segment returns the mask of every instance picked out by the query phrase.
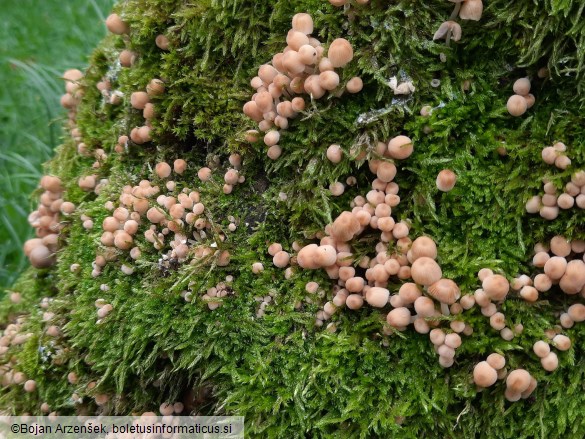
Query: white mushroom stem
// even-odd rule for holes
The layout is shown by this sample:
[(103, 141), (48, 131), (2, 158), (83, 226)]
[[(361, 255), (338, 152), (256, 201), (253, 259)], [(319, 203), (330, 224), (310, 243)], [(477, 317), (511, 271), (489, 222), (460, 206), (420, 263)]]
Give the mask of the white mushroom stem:
[(442, 314), (446, 316), (449, 316), (450, 314), (450, 310), (448, 305), (442, 302), (440, 304)]
[[(454, 9), (449, 19), (449, 20), (453, 20), (456, 19), (459, 13), (461, 7), (461, 3), (463, 2), (456, 2), (455, 5)], [(447, 40), (449, 39), (448, 37)], [(447, 44), (448, 46), (448, 41)]]

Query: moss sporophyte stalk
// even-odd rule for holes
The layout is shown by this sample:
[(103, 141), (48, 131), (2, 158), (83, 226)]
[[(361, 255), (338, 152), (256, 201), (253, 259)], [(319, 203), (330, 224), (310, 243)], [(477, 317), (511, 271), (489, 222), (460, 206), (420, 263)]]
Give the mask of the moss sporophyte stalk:
[(415, 437), (582, 438), (585, 372), (585, 218), (585, 134), (583, 125), (585, 37), (580, 2), (514, 2), (473, 0), (416, 2), (299, 0), (290, 2), (126, 0), (104, 21), (110, 34), (93, 52), (89, 69), (64, 72), (65, 138), (45, 170), (29, 220), (37, 235), (23, 246), (32, 266), (9, 291), (0, 308), (4, 324), (0, 345), (0, 407), (9, 414), (114, 415), (244, 415), (247, 437), (315, 438)]

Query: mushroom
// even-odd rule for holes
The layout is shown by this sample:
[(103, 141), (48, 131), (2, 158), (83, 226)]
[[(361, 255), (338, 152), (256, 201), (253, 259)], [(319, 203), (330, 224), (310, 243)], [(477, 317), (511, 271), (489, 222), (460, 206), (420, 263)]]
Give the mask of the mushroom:
[(441, 279), (428, 287), (428, 291), (431, 296), (437, 300), (444, 304), (450, 305), (455, 303), (459, 299), (460, 295), (460, 290), (457, 284), (453, 281), (449, 279)]
[(523, 96), (515, 94), (510, 97), (507, 102), (507, 109), (509, 113), (513, 116), (521, 116), (526, 112), (527, 108), (527, 103)]
[(410, 311), (404, 307), (399, 307), (390, 311), (387, 316), (387, 323), (391, 326), (395, 328), (400, 330), (406, 327), (410, 323), (411, 317)]
[(457, 176), (454, 172), (448, 169), (443, 169), (445, 170), (440, 171), (436, 179), (436, 185), (439, 190), (443, 192), (448, 192), (452, 190), (456, 184)]
[(341, 213), (338, 217), (333, 223), (331, 227), (331, 236), (337, 241), (341, 242), (345, 242), (349, 241), (360, 231), (361, 227), (360, 223), (355, 216), (350, 212), (345, 211)]
[(549, 372), (551, 372), (557, 369), (558, 367), (558, 356), (553, 352), (549, 352), (545, 357), (541, 358), (541, 364), (544, 369)]
[(487, 357), (486, 361), (490, 366), (496, 370), (496, 371), (504, 368), (506, 363), (505, 357), (497, 353), (492, 353)]
[(429, 286), (439, 281), (442, 276), (442, 271), (439, 265), (431, 258), (422, 256), (424, 257), (417, 258), (412, 264), (411, 269), (411, 277), (416, 283), (425, 286)]
[(565, 272), (561, 278), (559, 284), (560, 288), (567, 294), (579, 294), (585, 285), (585, 264), (582, 260), (576, 259), (570, 261), (567, 263)]
[(438, 29), (433, 36), (433, 40), (444, 39), (448, 42), (452, 40), (456, 42), (460, 40), (462, 33), (461, 26), (457, 22), (449, 20), (442, 23)]
[(361, 78), (357, 77), (353, 77), (347, 82), (346, 87), (347, 91), (352, 94), (354, 94), (360, 92), (363, 88), (363, 82)]
[(305, 13), (298, 13), (293, 16), (292, 21), (292, 29), (295, 31), (300, 32), (306, 35), (309, 35), (313, 33), (313, 22), (312, 18), (309, 14)]
[(412, 154), (413, 150), (413, 145), (412, 140), (408, 137), (403, 135), (399, 135), (391, 139), (388, 145), (388, 154), (391, 158), (398, 159), (402, 160), (408, 158)]
[(129, 33), (129, 28), (128, 24), (123, 21), (118, 14), (113, 13), (108, 16), (105, 22), (107, 29), (111, 32), (118, 35), (127, 34)]
[(381, 308), (385, 306), (388, 302), (389, 296), (389, 292), (386, 288), (376, 287), (372, 287), (367, 290), (366, 295), (366, 300), (368, 304), (374, 307)]
[(346, 39), (342, 38), (338, 38), (333, 41), (329, 47), (327, 54), (332, 66), (335, 68), (343, 67), (349, 63), (353, 58), (353, 50), (351, 45)]
[(512, 392), (521, 393), (528, 389), (530, 385), (531, 381), (531, 376), (529, 372), (523, 369), (516, 369), (509, 373), (506, 379), (506, 385), (508, 389)]
[(494, 384), (497, 380), (497, 373), (495, 369), (486, 361), (481, 361), (474, 367), (473, 374), (473, 379), (476, 385), (484, 388), (489, 387)]
[(482, 287), (484, 291), (488, 296), (491, 300), (500, 301), (505, 299), (509, 291), (510, 287), (509, 283), (505, 277), (500, 275), (495, 274), (485, 278), (482, 283)]
[(468, 20), (479, 21), (481, 18), (483, 10), (483, 5), (482, 0), (465, 0), (461, 5), (459, 12), (459, 16), (461, 19)]

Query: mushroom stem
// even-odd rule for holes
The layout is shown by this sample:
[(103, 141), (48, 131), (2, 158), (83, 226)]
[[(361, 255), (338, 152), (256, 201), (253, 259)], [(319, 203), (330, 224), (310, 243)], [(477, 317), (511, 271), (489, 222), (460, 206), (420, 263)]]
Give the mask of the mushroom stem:
[(450, 20), (452, 20), (456, 19), (459, 13), (461, 6), (462, 2), (456, 2), (455, 5), (454, 9), (449, 19)]
[(449, 306), (445, 303), (441, 302), (440, 305), (442, 314), (446, 316), (449, 316), (450, 314)]
[[(450, 27), (447, 32), (446, 39), (446, 47), (448, 47), (450, 46), (450, 42), (452, 33), (452, 29)], [(456, 4), (459, 5), (459, 3)]]

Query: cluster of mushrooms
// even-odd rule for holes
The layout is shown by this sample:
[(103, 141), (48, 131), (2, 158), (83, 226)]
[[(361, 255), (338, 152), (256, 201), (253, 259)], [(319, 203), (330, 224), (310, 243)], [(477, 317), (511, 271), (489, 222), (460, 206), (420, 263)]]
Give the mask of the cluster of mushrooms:
[(40, 181), (40, 186), (44, 191), (40, 196), (40, 206), (27, 217), (30, 224), (34, 229), (37, 237), (27, 240), (24, 245), (24, 253), (29, 259), (32, 265), (37, 268), (44, 268), (52, 266), (55, 262), (55, 253), (59, 247), (59, 234), (63, 226), (60, 219), (60, 215), (71, 215), (75, 210), (75, 204), (63, 200), (64, 190), (61, 180), (57, 176), (44, 175)]
[(510, 96), (507, 102), (507, 109), (510, 115), (517, 117), (523, 115), (527, 110), (533, 106), (535, 102), (535, 98), (533, 94), (530, 94), (531, 83), (528, 78), (520, 78), (514, 82), (513, 87), (514, 95)]
[[(173, 172), (178, 175), (183, 174), (187, 168), (187, 162), (182, 159), (176, 159), (172, 166), (165, 162), (157, 163), (154, 170), (157, 178), (165, 182), (166, 194), (160, 194), (161, 190), (159, 185), (153, 185), (150, 180), (143, 180), (136, 186), (125, 186), (119, 198), (118, 208), (111, 201), (106, 203), (106, 209), (114, 212), (103, 220), (101, 242), (106, 248), (105, 252), (97, 256), (94, 265), (93, 275), (98, 276), (108, 260), (116, 259), (117, 251), (128, 251), (131, 258), (137, 261), (141, 256), (141, 249), (133, 242), (141, 226), (148, 226), (144, 232), (144, 237), (158, 252), (170, 246), (170, 251), (162, 256), (163, 260), (175, 260), (180, 263), (186, 263), (190, 257), (199, 260), (206, 258), (213, 258), (218, 266), (224, 266), (229, 263), (230, 255), (228, 251), (217, 250), (217, 241), (209, 245), (203, 245), (203, 240), (213, 237), (221, 241), (225, 240), (226, 235), (207, 219), (199, 192), (186, 187), (179, 190), (175, 181), (169, 179)], [(241, 177), (235, 169), (228, 169), (224, 177), (226, 181), (236, 183)], [(211, 169), (201, 168), (197, 174), (203, 183), (211, 180)], [(126, 274), (132, 274), (134, 270), (132, 265), (123, 264), (121, 270)], [(239, 156), (232, 155), (231, 162), (239, 166)], [(235, 218), (228, 227), (229, 232), (236, 229)], [(165, 242), (169, 236), (174, 236), (167, 246)]]
[[(356, 76), (347, 82), (344, 88), (340, 88), (340, 76), (334, 69), (345, 67), (353, 58), (353, 50), (351, 44), (344, 38), (335, 39), (326, 51), (319, 40), (309, 36), (313, 31), (313, 21), (310, 15), (305, 13), (297, 13), (292, 20), (292, 28), (286, 36), (287, 48), (273, 56), (272, 63), (260, 66), (257, 76), (252, 79), (250, 84), (256, 91), (251, 100), (244, 105), (243, 112), (258, 124), (260, 131), (267, 132), (264, 137), (264, 143), (268, 146), (267, 155), (274, 160), (278, 159), (283, 151), (278, 144), (281, 134), (275, 127), (281, 130), (286, 130), (289, 124), (289, 120), (305, 109), (306, 103), (304, 98), (298, 95), (306, 93), (313, 99), (321, 99), (328, 91), (339, 97), (345, 89), (350, 93), (357, 93), (363, 88), (363, 81)], [(249, 130), (246, 136), (247, 141), (253, 141), (259, 137), (255, 130)]]
[(533, 258), (533, 265), (545, 271), (535, 275), (533, 279), (525, 275), (519, 277), (513, 282), (513, 286), (520, 291), (520, 296), (531, 303), (537, 301), (540, 293), (548, 292), (556, 284), (566, 295), (579, 295), (585, 299), (585, 240), (567, 240), (564, 236), (557, 235), (551, 239), (549, 246), (538, 244), (535, 248), (535, 254)]
[[(569, 182), (565, 185), (562, 193), (558, 195), (558, 190), (554, 183), (547, 179), (543, 179), (543, 186), (544, 194), (531, 197), (525, 204), (526, 211), (531, 214), (539, 213), (542, 218), (549, 220), (553, 220), (557, 218), (561, 209), (566, 210), (570, 209), (576, 206), (580, 209), (585, 209), (585, 170), (580, 170), (573, 173)], [(569, 158), (565, 155), (566, 147), (563, 143), (559, 142), (554, 145), (544, 148), (542, 152), (543, 160), (548, 164), (554, 164), (561, 169), (566, 169), (571, 162)]]
[(480, 21), (483, 11), (483, 5), (482, 0), (449, 0), (450, 2), (455, 3), (454, 9), (449, 19), (441, 24), (433, 36), (433, 40), (445, 39), (447, 46), (451, 40), (456, 42), (460, 40), (462, 35), (461, 25), (454, 20), (458, 17), (464, 20)]
[(512, 403), (521, 399), (527, 399), (537, 387), (537, 381), (526, 369), (515, 369), (509, 372), (505, 368), (506, 362), (505, 357), (497, 353), (493, 353), (488, 356), (486, 360), (480, 362), (474, 367), (473, 374), (473, 378), (476, 385), (481, 389), (489, 387), (495, 384), (497, 380), (501, 380), (506, 379), (506, 389), (504, 394), (506, 399)]
[[(0, 386), (7, 387), (14, 385), (22, 386), (23, 390), (28, 393), (35, 391), (37, 383), (33, 380), (29, 380), (24, 372), (18, 370), (15, 357), (6, 357), (0, 366)], [(22, 326), (24, 322), (24, 317), (19, 317), (16, 322), (8, 325), (4, 330), (0, 339), (0, 356), (5, 356), (8, 352), (10, 346), (16, 346), (21, 345), (28, 341), (33, 334), (29, 333), (22, 333)]]

